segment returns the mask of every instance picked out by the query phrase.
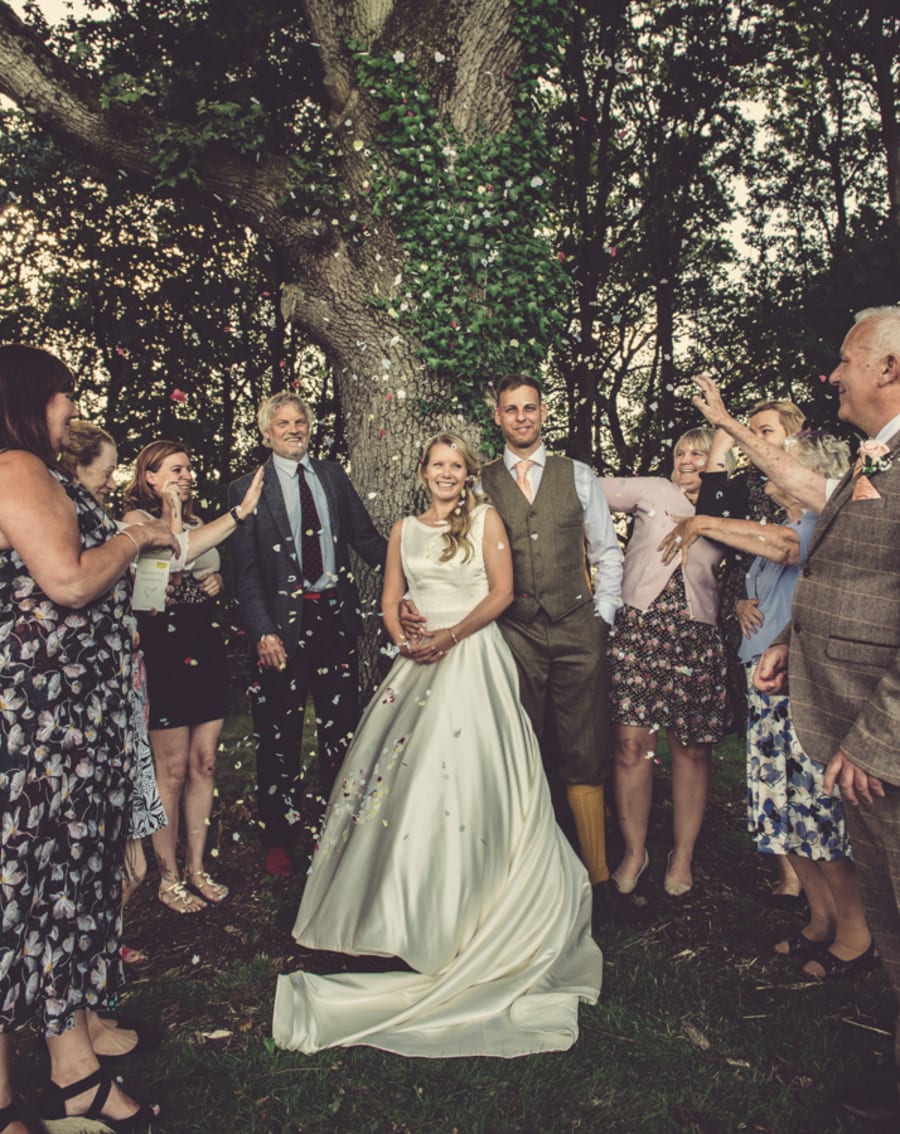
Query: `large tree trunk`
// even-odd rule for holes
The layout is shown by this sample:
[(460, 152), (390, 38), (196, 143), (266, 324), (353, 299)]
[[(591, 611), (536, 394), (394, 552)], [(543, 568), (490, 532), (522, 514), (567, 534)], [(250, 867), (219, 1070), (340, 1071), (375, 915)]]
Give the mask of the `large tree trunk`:
[[(338, 219), (293, 216), (279, 203), (287, 199), (293, 171), (286, 155), (260, 154), (255, 162), (218, 148), (197, 160), (195, 181), (183, 181), (171, 192), (198, 199), (262, 234), (271, 244), (292, 282), (284, 290), (281, 311), (326, 352), (340, 396), (354, 482), (382, 531), (411, 505), (415, 459), (424, 436), (444, 422), (430, 421), (420, 413), (420, 402), (446, 393), (421, 362), (417, 343), (384, 309), (372, 307), (370, 300), (402, 294), (406, 252), (395, 239), (389, 215), (372, 224), (367, 191), (375, 154), (382, 169), (390, 165), (390, 155), (378, 149), (380, 107), (367, 89), (360, 88), (348, 41), (366, 44), (370, 53), (389, 58), (399, 51), (417, 65), (417, 74), (432, 86), (441, 119), (465, 140), (503, 130), (510, 123), (514, 85), (508, 78), (518, 65), (521, 49), (511, 30), (513, 5), (507, 0), (306, 0), (306, 9), (323, 64), (328, 121), (341, 149), (339, 168), (344, 211)], [(144, 190), (155, 187), (157, 141), (164, 123), (147, 114), (117, 107), (114, 113), (102, 109), (97, 86), (70, 71), (5, 3), (0, 2), (0, 90), (30, 113), (63, 143), (93, 163), (101, 178), (114, 179), (124, 171)], [(345, 239), (346, 218), (354, 214), (369, 218), (368, 236), (362, 242)]]

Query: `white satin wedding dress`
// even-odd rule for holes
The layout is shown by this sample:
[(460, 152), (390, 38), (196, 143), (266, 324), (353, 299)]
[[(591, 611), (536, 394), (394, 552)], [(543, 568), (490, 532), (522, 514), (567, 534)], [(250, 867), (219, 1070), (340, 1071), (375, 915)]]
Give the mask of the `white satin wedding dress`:
[[(353, 955), (400, 956), (414, 971), (321, 975), (298, 972), (278, 977), (272, 1033), (278, 1046), (310, 1053), (326, 1047), (364, 1044), (408, 1056), (439, 1057), (485, 1055), (508, 1057), (569, 1048), (578, 1036), (578, 1001), (597, 1002), (602, 978), (602, 954), (590, 936), (591, 890), (585, 870), (555, 822), (536, 738), (519, 700), (515, 663), (497, 627), (493, 623), (462, 641), (434, 666), (399, 657), (367, 709), (337, 779), (294, 928), (295, 940), (307, 947)], [(465, 563), (461, 552), (442, 563), (442, 533), (411, 516), (402, 521), (402, 565), (414, 601), (432, 629), (455, 624), (488, 592), (482, 549), (486, 505), (476, 508), (470, 538), (477, 552)]]

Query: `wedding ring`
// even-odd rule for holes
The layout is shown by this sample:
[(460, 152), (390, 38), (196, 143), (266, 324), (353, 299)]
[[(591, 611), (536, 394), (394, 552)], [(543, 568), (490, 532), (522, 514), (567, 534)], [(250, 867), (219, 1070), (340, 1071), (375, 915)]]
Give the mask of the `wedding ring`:
[(683, 543), (682, 542), (682, 538), (679, 534), (674, 537), (674, 543), (679, 544)]

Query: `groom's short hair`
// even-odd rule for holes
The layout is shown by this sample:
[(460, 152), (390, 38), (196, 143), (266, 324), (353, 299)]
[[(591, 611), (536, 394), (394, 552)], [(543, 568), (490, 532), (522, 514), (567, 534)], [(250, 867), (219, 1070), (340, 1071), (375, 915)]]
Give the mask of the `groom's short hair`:
[(539, 405), (542, 401), (542, 392), (539, 382), (525, 372), (507, 374), (497, 382), (495, 389), (495, 395), (498, 402), (503, 392), (517, 389), (523, 386), (531, 387), (536, 391)]

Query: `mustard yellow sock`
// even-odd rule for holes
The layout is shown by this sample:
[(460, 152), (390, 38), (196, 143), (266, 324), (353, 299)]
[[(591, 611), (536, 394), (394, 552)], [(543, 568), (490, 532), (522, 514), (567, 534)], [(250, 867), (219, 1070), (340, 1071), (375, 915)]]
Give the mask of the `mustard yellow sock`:
[(610, 879), (606, 856), (604, 787), (597, 785), (578, 784), (566, 786), (567, 799), (573, 815), (582, 858), (588, 870), (591, 885)]

